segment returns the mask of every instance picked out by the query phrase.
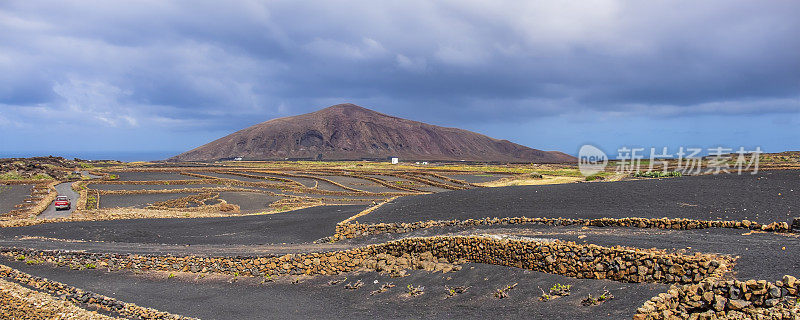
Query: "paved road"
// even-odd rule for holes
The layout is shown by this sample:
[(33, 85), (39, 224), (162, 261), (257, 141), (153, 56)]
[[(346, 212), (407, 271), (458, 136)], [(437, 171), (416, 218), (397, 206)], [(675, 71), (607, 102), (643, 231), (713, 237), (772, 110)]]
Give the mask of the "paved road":
[(63, 195), (68, 197), (70, 200), (72, 205), (69, 210), (55, 210), (54, 203), (51, 203), (48, 208), (39, 215), (37, 217), (41, 219), (50, 219), (55, 218), (66, 217), (70, 215), (75, 209), (75, 205), (79, 197), (78, 193), (72, 190), (71, 183), (67, 182), (56, 185), (55, 188), (59, 196)]

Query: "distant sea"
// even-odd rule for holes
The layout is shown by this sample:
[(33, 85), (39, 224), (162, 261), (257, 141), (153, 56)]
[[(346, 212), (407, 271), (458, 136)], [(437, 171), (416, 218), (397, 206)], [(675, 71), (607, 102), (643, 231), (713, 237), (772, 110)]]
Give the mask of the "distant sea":
[(128, 162), (139, 161), (148, 161), (163, 160), (183, 152), (184, 151), (0, 151), (0, 158), (17, 158), (43, 156), (59, 156), (68, 159), (78, 158), (88, 160), (116, 160)]

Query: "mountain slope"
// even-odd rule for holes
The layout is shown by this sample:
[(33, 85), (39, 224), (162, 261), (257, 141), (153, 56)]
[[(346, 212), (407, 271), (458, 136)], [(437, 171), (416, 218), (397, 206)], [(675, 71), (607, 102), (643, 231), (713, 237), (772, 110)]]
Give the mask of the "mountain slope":
[(559, 152), (533, 149), (504, 140), (499, 140), (465, 130), (437, 126), (387, 115), (351, 104), (340, 104), (307, 114), (270, 120), (244, 129), (169, 159), (171, 161), (209, 161), (239, 157), (255, 160), (284, 159), (296, 159), (301, 158), (331, 160), (382, 159), (393, 156), (406, 160), (426, 160), (528, 162), (550, 163), (575, 161), (575, 157)]

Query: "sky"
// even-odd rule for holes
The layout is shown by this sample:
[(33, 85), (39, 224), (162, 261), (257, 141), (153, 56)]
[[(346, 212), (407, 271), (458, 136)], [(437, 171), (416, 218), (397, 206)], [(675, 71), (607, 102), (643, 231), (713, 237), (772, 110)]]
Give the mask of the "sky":
[(735, 0), (647, 1), (578, 0), (574, 1), (365, 1), (180, 1), (158, 0), (126, 1), (70, 1), (5, 0), (0, 2), (0, 156), (54, 155), (156, 160), (180, 153), (246, 127), (277, 117), (296, 115), (347, 102), (392, 115), (438, 125), (461, 128), (540, 149), (576, 154), (582, 144), (592, 144), (613, 155), (621, 147), (760, 148), (771, 153), (800, 148), (800, 1), (739, 1)]

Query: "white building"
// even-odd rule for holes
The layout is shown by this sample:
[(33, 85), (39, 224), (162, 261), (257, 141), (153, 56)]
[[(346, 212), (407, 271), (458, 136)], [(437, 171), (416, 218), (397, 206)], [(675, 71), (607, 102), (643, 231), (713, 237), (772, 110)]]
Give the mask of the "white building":
[(392, 157), (391, 159), (391, 163), (394, 164), (398, 164), (399, 162), (399, 158), (396, 157)]

